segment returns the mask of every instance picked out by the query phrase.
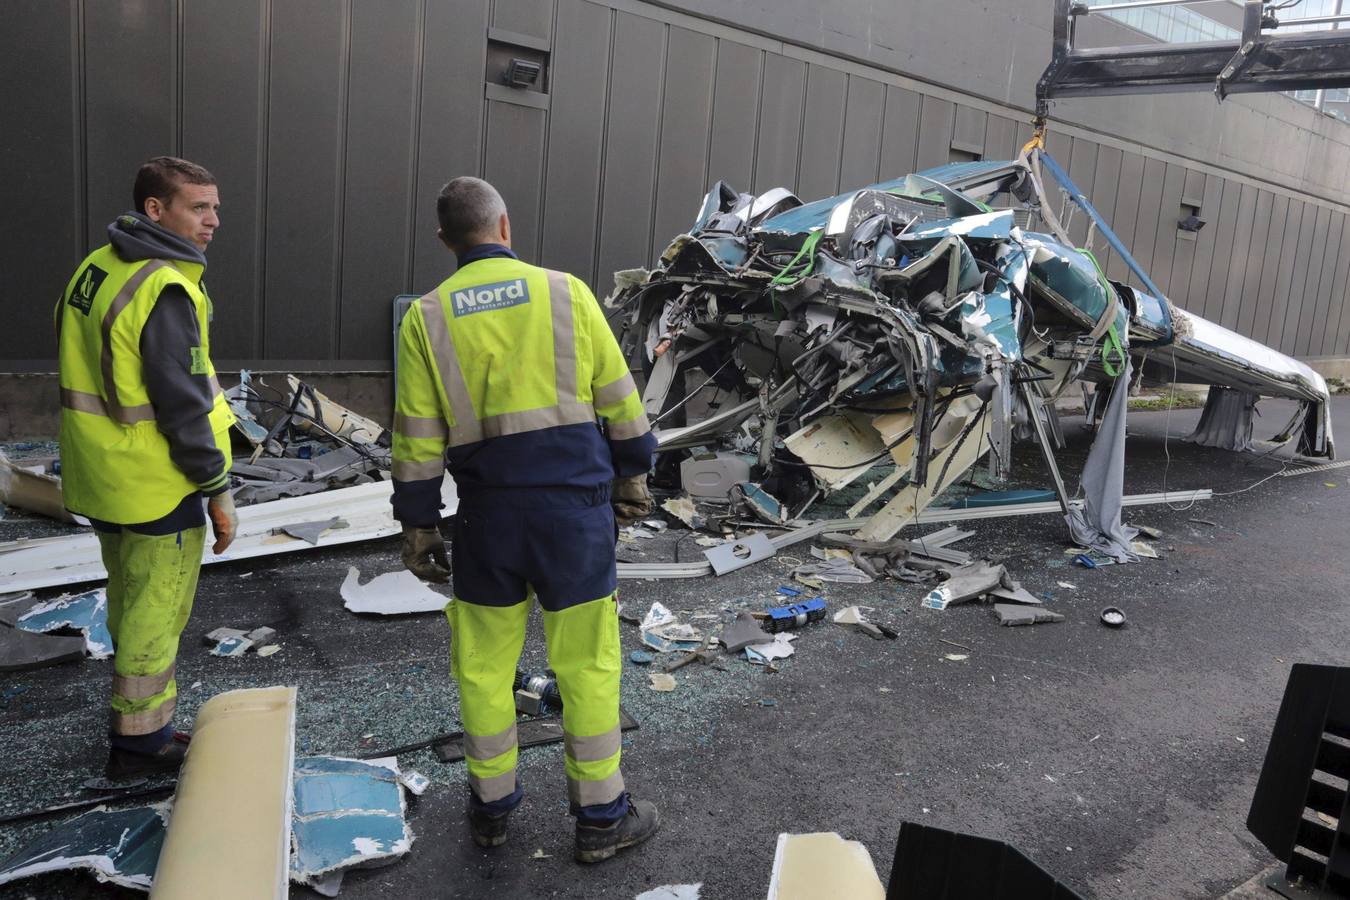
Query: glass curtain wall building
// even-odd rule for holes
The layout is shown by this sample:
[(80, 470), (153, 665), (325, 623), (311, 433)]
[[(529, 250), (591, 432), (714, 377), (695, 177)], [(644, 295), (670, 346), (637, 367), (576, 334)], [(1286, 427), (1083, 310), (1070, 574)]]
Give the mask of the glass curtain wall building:
[[(1241, 31), (1190, 7), (1168, 6), (1110, 11), (1104, 15), (1149, 36), (1168, 43), (1238, 40)], [(1289, 92), (1286, 95), (1346, 121), (1350, 121), (1350, 89), (1335, 89), (1326, 91), (1308, 90)], [(1287, 19), (1340, 15), (1350, 8), (1350, 0), (1302, 0), (1280, 12)], [(1287, 25), (1280, 28), (1281, 32), (1326, 29), (1327, 25)], [(1236, 6), (1241, 6), (1240, 0), (1229, 0)], [(1342, 27), (1339, 22), (1331, 27)]]

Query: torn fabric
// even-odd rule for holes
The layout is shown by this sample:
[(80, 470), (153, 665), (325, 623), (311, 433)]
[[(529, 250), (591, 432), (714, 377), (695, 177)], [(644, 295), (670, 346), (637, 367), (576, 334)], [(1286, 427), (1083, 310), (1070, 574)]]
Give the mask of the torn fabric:
[(1124, 456), (1129, 386), (1133, 366), (1127, 356), (1124, 371), (1113, 382), (1110, 398), (1088, 455), (1080, 481), (1079, 493), (1083, 496), (1083, 506), (1074, 506), (1065, 517), (1074, 541), (1081, 546), (1097, 550), (1121, 563), (1135, 561), (1139, 558), (1129, 545), (1137, 534), (1136, 530), (1122, 523), (1121, 516), (1124, 480)]

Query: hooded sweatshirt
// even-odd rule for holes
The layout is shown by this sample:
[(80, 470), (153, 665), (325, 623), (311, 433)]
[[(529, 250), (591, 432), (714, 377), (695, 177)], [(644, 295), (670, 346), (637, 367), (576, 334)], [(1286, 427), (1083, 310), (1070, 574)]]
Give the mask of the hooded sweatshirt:
[[(157, 427), (169, 442), (171, 460), (195, 485), (219, 484), (225, 472), (225, 456), (217, 446), (208, 417), (214, 402), (209, 376), (192, 372), (192, 350), (202, 345), (193, 301), (181, 286), (170, 284), (160, 292), (139, 338), (144, 380), (156, 417)], [(129, 212), (119, 217), (106, 229), (113, 249), (123, 261), (132, 262), (149, 259), (178, 260), (206, 266), (205, 255), (188, 240), (156, 224), (143, 214)], [(187, 495), (175, 510), (158, 520), (125, 527), (138, 533), (162, 535), (205, 524), (200, 492)], [(116, 531), (120, 526), (99, 521), (92, 522), (97, 530)], [(227, 480), (208, 494), (219, 494), (229, 485)]]

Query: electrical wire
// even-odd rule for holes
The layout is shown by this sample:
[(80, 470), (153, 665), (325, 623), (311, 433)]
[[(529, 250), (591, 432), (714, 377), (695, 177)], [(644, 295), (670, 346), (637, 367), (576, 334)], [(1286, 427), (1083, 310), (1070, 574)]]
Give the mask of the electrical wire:
[[(1165, 505), (1174, 512), (1189, 511), (1198, 501), (1194, 498), (1185, 505), (1175, 505), (1166, 499), (1168, 493), (1168, 476), (1171, 461), (1169, 448), (1170, 434), (1170, 418), (1176, 395), (1176, 384), (1178, 375), (1175, 354), (1171, 354), (1173, 374), (1164, 426), (1164, 444), (1165, 464), (1163, 476), (1163, 492)], [(1224, 492), (1211, 491), (1211, 496), (1216, 497), (1232, 496), (1250, 491), (1279, 475), (1289, 467), (1287, 460), (1279, 470), (1243, 488), (1234, 491)], [(1289, 441), (1285, 441), (1258, 458), (1263, 458), (1282, 448)], [(1115, 385), (1120, 379), (1116, 379), (1113, 383), (1113, 391)]]
[(675, 405), (651, 420), (650, 425), (654, 426), (673, 413), (680, 409), (709, 384), (714, 380), (716, 376), (734, 360), (734, 352), (732, 352), (724, 362), (700, 385)]

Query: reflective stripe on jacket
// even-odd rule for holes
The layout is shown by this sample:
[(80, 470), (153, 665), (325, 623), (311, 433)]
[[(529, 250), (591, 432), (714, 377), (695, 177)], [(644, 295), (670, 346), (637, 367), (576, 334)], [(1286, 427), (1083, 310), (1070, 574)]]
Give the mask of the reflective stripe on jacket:
[[(218, 385), (209, 354), (209, 301), (199, 283), (203, 267), (195, 263), (155, 259), (124, 262), (109, 245), (96, 250), (79, 266), (56, 310), (59, 344), (62, 415), (61, 440), (64, 503), (72, 511), (111, 523), (130, 524), (152, 521), (169, 513), (190, 493), (219, 490), (227, 480), (230, 457), (228, 430), (235, 420)], [(201, 346), (192, 350), (191, 369), (210, 378), (215, 396), (208, 418), (218, 447), (224, 455), (225, 469), (208, 484), (195, 484), (171, 461), (169, 440), (158, 429), (142, 367), (141, 334), (159, 295), (169, 284), (181, 288), (191, 300), (198, 322)]]
[(583, 487), (606, 483), (614, 476), (616, 457), (628, 450), (643, 458), (636, 471), (647, 470), (654, 444), (638, 392), (617, 343), (593, 295), (583, 283), (569, 275), (501, 257), (475, 260), (412, 306), (401, 325), (393, 451), (396, 483), (439, 478), (446, 458), (462, 492), (477, 487)]

